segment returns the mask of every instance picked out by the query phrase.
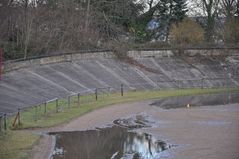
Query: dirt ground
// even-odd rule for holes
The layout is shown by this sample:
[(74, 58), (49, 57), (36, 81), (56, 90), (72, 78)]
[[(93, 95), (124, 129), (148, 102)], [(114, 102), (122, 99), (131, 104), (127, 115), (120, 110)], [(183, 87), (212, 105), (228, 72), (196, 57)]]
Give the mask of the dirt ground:
[[(239, 159), (239, 104), (235, 104), (216, 106), (210, 106), (183, 108), (166, 110), (155, 106), (149, 106), (154, 101), (145, 101), (143, 102), (139, 102), (123, 104), (119, 104), (112, 106), (103, 108), (89, 113), (74, 120), (69, 123), (49, 129), (41, 130), (42, 132), (57, 131), (75, 131), (93, 129), (96, 127), (103, 127), (113, 123), (112, 121), (119, 118), (126, 118), (133, 115), (142, 113), (148, 115), (154, 119), (156, 123), (156, 126), (151, 128), (147, 128), (140, 130), (154, 135), (157, 138), (175, 146), (168, 150), (163, 152), (162, 158), (175, 159)], [(34, 147), (32, 155), (32, 159), (48, 158), (54, 146), (54, 138), (44, 135), (37, 146)]]

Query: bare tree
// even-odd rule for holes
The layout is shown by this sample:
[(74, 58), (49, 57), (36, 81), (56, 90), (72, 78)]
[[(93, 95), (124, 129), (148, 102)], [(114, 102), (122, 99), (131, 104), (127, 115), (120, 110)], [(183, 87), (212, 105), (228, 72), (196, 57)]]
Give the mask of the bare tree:
[(237, 6), (236, 7), (237, 0), (221, 0), (220, 6), (221, 4), (221, 10), (222, 14), (226, 17), (227, 20), (231, 19), (235, 16), (236, 12)]
[(235, 44), (239, 42), (239, 29), (238, 31), (239, 25), (239, 20), (237, 17), (236, 19), (237, 11), (237, 4), (239, 1), (237, 0), (222, 0), (221, 3), (221, 12), (223, 16), (225, 16), (226, 19), (223, 25), (223, 29), (221, 33), (225, 43), (233, 44), (233, 43)]
[(216, 18), (218, 13), (219, 5), (220, 0), (201, 0), (201, 1), (203, 5), (203, 9), (206, 14), (207, 18), (206, 33), (206, 39), (208, 42), (212, 42), (213, 40), (214, 31), (215, 25), (215, 18)]
[(235, 13), (238, 18), (239, 16), (239, 0), (237, 0), (236, 7), (236, 9)]
[(219, 8), (219, 4), (220, 0), (193, 0), (195, 1), (190, 1), (190, 6), (189, 4), (190, 9), (190, 13), (194, 16), (198, 17), (198, 20), (204, 28), (205, 30), (205, 38), (207, 42), (213, 42), (214, 31), (215, 26), (216, 18), (218, 14)]
[(92, 1), (88, 0), (87, 3), (86, 15), (85, 26), (85, 32), (88, 32), (88, 27), (89, 23), (88, 25), (89, 21), (90, 7), (91, 2)]

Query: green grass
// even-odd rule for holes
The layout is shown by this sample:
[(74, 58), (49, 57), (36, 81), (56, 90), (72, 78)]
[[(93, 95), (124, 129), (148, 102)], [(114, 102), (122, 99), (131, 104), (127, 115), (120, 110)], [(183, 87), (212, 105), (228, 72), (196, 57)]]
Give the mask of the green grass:
[[(42, 106), (37, 108), (37, 113), (35, 108), (30, 108), (25, 111), (21, 112), (21, 125), (17, 127), (17, 129), (38, 128), (55, 126), (69, 121), (81, 115), (96, 109), (107, 106), (119, 103), (136, 101), (150, 99), (154, 99), (166, 97), (179, 96), (194, 95), (199, 94), (216, 93), (230, 91), (230, 92), (235, 91), (239, 91), (239, 89), (228, 89), (187, 89), (177, 90), (147, 91), (143, 91), (129, 92), (125, 93), (123, 97), (118, 93), (107, 95), (106, 94), (98, 96), (98, 101), (95, 101), (95, 97), (91, 95), (87, 96), (83, 96), (79, 99), (83, 102), (80, 106), (77, 106), (77, 97), (72, 98), (72, 103), (69, 109), (67, 105), (66, 100), (59, 100), (60, 109), (58, 113), (56, 113), (56, 106), (54, 102), (47, 104), (47, 114), (44, 114), (44, 107)], [(13, 118), (11, 118), (10, 123), (13, 123)]]
[(34, 134), (30, 132), (24, 131), (8, 131), (8, 132), (4, 134), (0, 134), (0, 158), (3, 159), (26, 159), (28, 158), (31, 151), (32, 147), (37, 140), (38, 142), (39, 136)]
[[(16, 128), (17, 129), (37, 128), (44, 127), (49, 127), (57, 125), (68, 122), (74, 118), (78, 117), (93, 110), (118, 103), (131, 102), (150, 99), (157, 99), (165, 97), (181, 96), (192, 95), (205, 94), (225, 92), (239, 92), (239, 89), (226, 89), (187, 89), (177, 90), (145, 91), (141, 91), (129, 92), (125, 93), (123, 97), (118, 93), (110, 94), (111, 95), (102, 94), (98, 96), (98, 101), (95, 101), (95, 96), (93, 95), (83, 96), (80, 98), (82, 103), (79, 108), (77, 104), (77, 97), (72, 97), (72, 104), (70, 108), (68, 108), (66, 100), (63, 99), (59, 100), (59, 111), (60, 112), (56, 113), (56, 106), (54, 102), (47, 104), (47, 114), (44, 114), (44, 106), (37, 107), (37, 117), (36, 114), (36, 107), (30, 108), (26, 110), (21, 112), (21, 125)], [(34, 134), (29, 131), (23, 130), (8, 130), (6, 134), (0, 134), (0, 159), (25, 159), (29, 158), (29, 153), (32, 147), (39, 139), (39, 135)], [(15, 117), (11, 117), (8, 121), (8, 127), (12, 127), (11, 126)]]

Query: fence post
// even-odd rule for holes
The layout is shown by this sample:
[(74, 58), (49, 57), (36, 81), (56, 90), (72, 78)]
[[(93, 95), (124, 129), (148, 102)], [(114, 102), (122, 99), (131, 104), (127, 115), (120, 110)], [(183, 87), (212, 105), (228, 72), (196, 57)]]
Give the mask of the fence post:
[(124, 95), (123, 84), (121, 84), (121, 96), (123, 96)]
[(47, 110), (47, 102), (45, 102), (44, 105), (44, 114), (46, 114)]
[(98, 99), (98, 89), (96, 87), (95, 92), (95, 98), (97, 102)]
[(8, 115), (4, 114), (4, 126), (5, 132), (7, 129), (7, 116)]
[(3, 50), (4, 49), (0, 48), (0, 82), (2, 78), (2, 75), (3, 71), (2, 73), (3, 69), (2, 71), (3, 61)]
[(78, 102), (78, 106), (80, 106), (80, 93), (78, 93), (77, 96), (78, 97), (78, 101), (76, 102)]
[(176, 80), (177, 86), (179, 90), (180, 88), (180, 81), (178, 80)]
[(20, 108), (18, 108), (18, 115), (19, 113), (18, 118), (18, 125), (22, 124), (21, 123)]
[(70, 108), (71, 102), (71, 96), (68, 96), (68, 108)]
[(58, 113), (58, 97), (56, 100), (56, 113)]
[(109, 96), (111, 91), (111, 87), (108, 87), (108, 96)]
[(2, 130), (2, 116), (0, 116), (0, 134)]
[(35, 106), (35, 121), (37, 121), (37, 107), (39, 106)]
[(39, 104), (38, 107), (39, 111), (39, 115), (41, 111), (41, 104)]
[(204, 78), (202, 78), (201, 89), (204, 89)]

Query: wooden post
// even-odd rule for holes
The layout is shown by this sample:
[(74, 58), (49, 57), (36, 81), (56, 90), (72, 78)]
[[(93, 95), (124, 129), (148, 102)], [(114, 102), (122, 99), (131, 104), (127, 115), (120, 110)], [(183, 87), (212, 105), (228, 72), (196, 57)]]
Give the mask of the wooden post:
[(12, 126), (14, 129), (15, 127), (17, 119), (18, 121), (18, 125), (20, 122), (20, 109), (18, 109), (18, 113), (17, 113), (13, 123)]
[(121, 96), (123, 96), (124, 95), (123, 84), (121, 84)]

